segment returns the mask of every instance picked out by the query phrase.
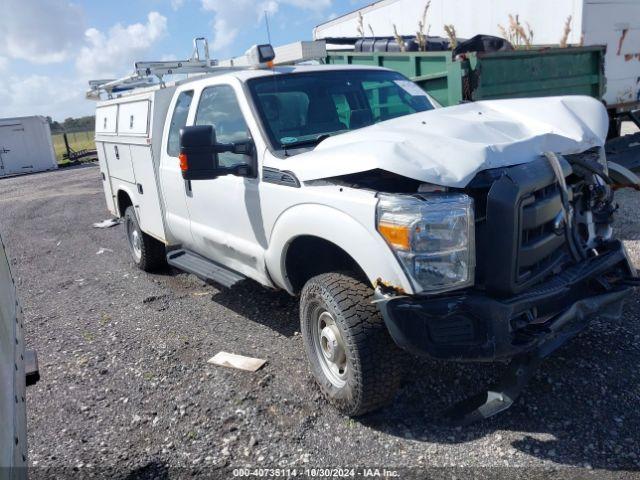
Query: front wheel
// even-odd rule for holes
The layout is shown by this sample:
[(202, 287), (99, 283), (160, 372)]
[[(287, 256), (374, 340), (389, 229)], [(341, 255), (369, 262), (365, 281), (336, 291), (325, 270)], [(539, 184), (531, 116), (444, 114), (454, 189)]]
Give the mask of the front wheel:
[(366, 284), (346, 273), (328, 273), (315, 276), (307, 282), (302, 291), (300, 303), (301, 330), (312, 373), (325, 397), (342, 412), (351, 416), (357, 416), (375, 410), (392, 402), (401, 381), (401, 359), (403, 352), (393, 343), (378, 309), (372, 302), (373, 290)]
[(129, 206), (125, 212), (125, 226), (129, 247), (135, 264), (142, 270), (148, 272), (158, 270), (166, 264), (166, 252), (165, 247), (162, 243), (143, 232), (140, 228), (135, 211), (134, 206)]

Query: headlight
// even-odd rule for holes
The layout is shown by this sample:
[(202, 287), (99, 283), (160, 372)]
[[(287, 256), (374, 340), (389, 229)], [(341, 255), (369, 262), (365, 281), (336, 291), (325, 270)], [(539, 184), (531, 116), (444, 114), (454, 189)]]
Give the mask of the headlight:
[(465, 194), (453, 193), (439, 193), (417, 196), (380, 194), (377, 210), (377, 228), (398, 257), (407, 273), (426, 291), (434, 293), (471, 286), (474, 281), (475, 257), (473, 200)]

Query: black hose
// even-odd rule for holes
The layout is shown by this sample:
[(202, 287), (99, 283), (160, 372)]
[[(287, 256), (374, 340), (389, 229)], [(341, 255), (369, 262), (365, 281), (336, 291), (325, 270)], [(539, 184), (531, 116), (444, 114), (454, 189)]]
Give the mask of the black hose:
[(567, 188), (561, 167), (558, 158), (554, 152), (547, 152), (545, 155), (556, 178), (559, 186), (560, 196), (565, 216), (565, 223), (564, 228), (565, 238), (571, 254), (574, 261), (579, 262), (587, 258), (586, 251), (580, 247), (580, 241), (576, 231), (575, 225), (573, 224), (574, 216), (573, 210), (569, 198)]
[(604, 169), (601, 165), (588, 162), (580, 158), (573, 158), (567, 159), (570, 163), (575, 164), (601, 177), (607, 184), (613, 185), (614, 183), (607, 173), (604, 172)]

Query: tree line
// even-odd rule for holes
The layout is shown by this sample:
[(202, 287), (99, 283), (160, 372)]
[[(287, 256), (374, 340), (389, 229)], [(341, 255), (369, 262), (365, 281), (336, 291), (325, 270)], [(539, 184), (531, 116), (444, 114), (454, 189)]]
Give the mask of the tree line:
[(87, 116), (76, 118), (69, 117), (62, 122), (55, 121), (49, 116), (47, 116), (47, 120), (50, 126), (51, 132), (53, 134), (66, 132), (67, 133), (77, 132), (92, 131), (95, 129), (95, 116)]

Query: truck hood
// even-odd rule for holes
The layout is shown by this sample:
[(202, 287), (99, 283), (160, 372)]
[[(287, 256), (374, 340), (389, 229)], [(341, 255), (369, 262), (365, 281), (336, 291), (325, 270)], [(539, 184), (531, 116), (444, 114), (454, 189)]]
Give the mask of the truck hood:
[(465, 187), (479, 171), (529, 162), (550, 151), (560, 154), (578, 153), (593, 147), (604, 145), (608, 129), (608, 119), (605, 107), (598, 100), (584, 96), (566, 96), (560, 97), (483, 101), (427, 111), (393, 119), (326, 139), (313, 150), (279, 161), (276, 168), (292, 171), (302, 182), (379, 169), (421, 181), (449, 187)]

